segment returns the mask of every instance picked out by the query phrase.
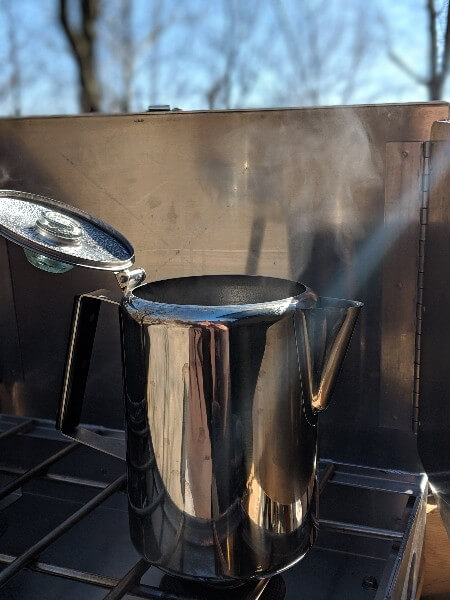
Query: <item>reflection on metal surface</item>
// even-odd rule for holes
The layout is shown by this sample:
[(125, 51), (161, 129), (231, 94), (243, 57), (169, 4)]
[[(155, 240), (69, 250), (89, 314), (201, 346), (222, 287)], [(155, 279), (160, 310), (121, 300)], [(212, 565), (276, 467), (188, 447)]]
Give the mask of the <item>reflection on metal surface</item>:
[[(325, 406), (362, 303), (318, 297), (303, 284), (283, 279), (246, 276), (214, 275), (152, 282), (125, 294), (121, 306), (127, 438), (128, 490), (131, 538), (143, 557), (170, 573), (214, 583), (269, 576), (299, 561), (314, 540), (317, 520), (316, 486), (317, 434), (310, 397), (302, 392), (302, 380), (310, 377), (303, 368), (313, 362)], [(116, 456), (122, 456), (107, 439), (78, 426), (100, 302), (112, 300), (103, 290), (76, 298), (58, 426), (65, 435)], [(321, 350), (331, 360), (321, 363), (301, 354), (314, 352), (315, 323), (321, 323)], [(302, 316), (307, 320), (303, 343), (297, 344), (295, 321)], [(328, 380), (324, 386), (318, 368)]]
[[(315, 462), (316, 432), (307, 422), (301, 427), (301, 395), (293, 322), (294, 311), (315, 303), (315, 296), (301, 284), (276, 279), (253, 277), (210, 276), (153, 283), (135, 290), (136, 295), (125, 298), (124, 331), (131, 525), (132, 536), (138, 549), (150, 560), (169, 571), (214, 580), (247, 578), (253, 574), (280, 570), (301, 556), (309, 545), (312, 505), (310, 499), (301, 506), (302, 489), (310, 483), (304, 476), (297, 482), (291, 467), (297, 462), (313, 478)], [(247, 512), (253, 510), (257, 493), (249, 479), (253, 459), (265, 480), (266, 489), (274, 498), (272, 508), (279, 504), (277, 495), (294, 497), (299, 494), (299, 503), (269, 515), (267, 502), (262, 515), (263, 521)], [(144, 475), (141, 465), (148, 464), (153, 455), (154, 467), (146, 473), (145, 487), (138, 479)], [(160, 539), (158, 557), (146, 538), (153, 529), (152, 539)], [(282, 534), (276, 546), (280, 554), (276, 559), (272, 556), (273, 533)], [(173, 538), (182, 523), (183, 531), (178, 544), (174, 547)], [(139, 343), (141, 321), (144, 329), (143, 349)], [(309, 430), (301, 441), (295, 439), (305, 428)], [(192, 303), (188, 305), (173, 304), (181, 300)], [(144, 356), (137, 361), (136, 353), (142, 351)], [(135, 388), (141, 379), (144, 389)]]
[(39, 253), (33, 251), (26, 248), (24, 248), (24, 253), (26, 257), (30, 264), (39, 269), (46, 271), (50, 273), (59, 274), (64, 273), (70, 271), (74, 266), (62, 261), (56, 260)]
[(259, 600), (264, 592), (270, 580), (268, 579), (261, 579), (256, 585), (252, 593), (247, 596), (246, 600)]
[(301, 350), (299, 354), (304, 392), (313, 409), (320, 411), (327, 408), (342, 360), (342, 355), (349, 343), (359, 311), (362, 306), (361, 302), (334, 299), (330, 298), (321, 298), (316, 310), (298, 312), (298, 319), (296, 319), (298, 340)]
[[(309, 508), (311, 494), (308, 498), (308, 487), (303, 497), (290, 504), (281, 504), (267, 495), (256, 477), (255, 477), (253, 467), (247, 482), (247, 488), (243, 503), (246, 511), (253, 523), (273, 533), (280, 534), (290, 533), (301, 526), (305, 513)], [(313, 476), (310, 482), (313, 483)]]

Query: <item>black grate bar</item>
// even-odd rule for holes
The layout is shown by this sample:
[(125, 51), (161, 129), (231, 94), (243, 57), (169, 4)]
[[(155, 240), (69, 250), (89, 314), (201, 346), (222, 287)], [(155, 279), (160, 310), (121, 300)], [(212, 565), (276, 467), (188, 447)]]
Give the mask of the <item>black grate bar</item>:
[(319, 530), (322, 528), (327, 530), (372, 537), (376, 537), (389, 540), (402, 540), (404, 536), (404, 533), (396, 531), (349, 523), (325, 519), (319, 519)]
[(126, 481), (127, 475), (123, 474), (94, 497), (73, 514), (40, 540), (18, 557), (0, 573), (0, 588), (15, 575), (21, 569), (37, 558), (41, 552), (77, 523), (119, 489), (121, 488)]
[(138, 584), (139, 584), (141, 578), (152, 565), (143, 559), (141, 559), (118, 583), (105, 597), (104, 600), (120, 600)]
[[(41, 479), (54, 482), (78, 485), (84, 487), (96, 489), (105, 489), (109, 483), (93, 480), (57, 473), (47, 473), (42, 475), (41, 474)], [(0, 465), (0, 473), (19, 475), (26, 473), (26, 469), (18, 467), (12, 467), (4, 465)]]
[(333, 463), (329, 463), (324, 471), (320, 476), (319, 483), (319, 494), (321, 494), (326, 485), (330, 479), (334, 474), (335, 470), (335, 464)]
[(23, 422), (1, 433), (0, 434), (0, 441), (22, 432), (25, 432), (32, 428), (34, 424), (34, 420), (30, 419)]
[[(35, 572), (59, 577), (100, 587), (112, 588), (118, 584), (119, 580), (117, 579), (93, 573), (86, 572), (42, 562), (36, 562), (26, 567)], [(0, 554), (0, 563), (8, 565), (14, 562), (17, 558), (16, 556), (5, 554)]]
[[(98, 587), (112, 589), (119, 585), (121, 581), (119, 579), (102, 575), (95, 573), (87, 572), (42, 562), (36, 562), (24, 567), (32, 571), (43, 574), (62, 578)], [(152, 600), (154, 599), (173, 600), (197, 600), (168, 593), (163, 594), (159, 589), (140, 583), (126, 593), (135, 597)], [(11, 564), (17, 557), (5, 554), (0, 554), (0, 563), (7, 564)]]
[(259, 600), (262, 596), (267, 586), (270, 581), (270, 576), (269, 578), (263, 579), (258, 581), (252, 591), (246, 596), (246, 600)]
[(79, 446), (79, 442), (72, 442), (34, 467), (28, 470), (22, 475), (15, 479), (10, 483), (0, 489), (0, 500), (16, 490), (33, 478), (46, 471), (49, 467)]

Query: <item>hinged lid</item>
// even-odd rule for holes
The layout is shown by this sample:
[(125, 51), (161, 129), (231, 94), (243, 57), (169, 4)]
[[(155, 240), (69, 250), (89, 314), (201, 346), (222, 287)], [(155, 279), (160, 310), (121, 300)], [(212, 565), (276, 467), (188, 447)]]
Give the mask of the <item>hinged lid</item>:
[(72, 265), (117, 272), (129, 268), (134, 262), (134, 249), (125, 237), (106, 223), (80, 210), (50, 198), (25, 192), (10, 190), (0, 190), (0, 234), (28, 250), (36, 252), (53, 259)]

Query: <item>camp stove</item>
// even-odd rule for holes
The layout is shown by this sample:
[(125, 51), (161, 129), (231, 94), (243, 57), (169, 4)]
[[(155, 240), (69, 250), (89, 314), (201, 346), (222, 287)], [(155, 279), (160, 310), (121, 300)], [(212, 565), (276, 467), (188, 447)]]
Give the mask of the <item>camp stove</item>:
[[(332, 108), (147, 114), (142, 115), (15, 119), (0, 121), (2, 187), (50, 196), (95, 215), (122, 231), (134, 243), (137, 259), (152, 280), (211, 272), (261, 274), (305, 281), (319, 294), (361, 299), (365, 305), (334, 394), (335, 402), (322, 417), (319, 456), (319, 533), (313, 547), (300, 562), (278, 574), (232, 587), (209, 586), (170, 575), (140, 558), (129, 539), (125, 463), (61, 436), (55, 427), (73, 299), (81, 291), (113, 287), (115, 275), (76, 267), (56, 273), (36, 268), (17, 245), (0, 239), (0, 597), (23, 600), (151, 598), (168, 600), (251, 599), (365, 600), (415, 599), (418, 592), (429, 480), (445, 509), (449, 487), (444, 475), (448, 424), (441, 389), (446, 389), (448, 373), (440, 366), (450, 342), (439, 303), (449, 295), (440, 271), (448, 237), (441, 225), (448, 186), (448, 105), (444, 103)], [(120, 359), (115, 307), (105, 307), (100, 314), (82, 418), (85, 429), (113, 440), (124, 441)]]

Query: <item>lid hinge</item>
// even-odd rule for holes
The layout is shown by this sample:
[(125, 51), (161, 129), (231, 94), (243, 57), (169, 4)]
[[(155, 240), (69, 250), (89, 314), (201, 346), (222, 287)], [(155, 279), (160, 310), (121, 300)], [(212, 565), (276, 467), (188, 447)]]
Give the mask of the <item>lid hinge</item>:
[(419, 236), (418, 261), (417, 292), (415, 342), (413, 404), (413, 421), (412, 425), (414, 433), (417, 433), (419, 421), (419, 398), (420, 394), (419, 390), (420, 376), (421, 354), (422, 327), (423, 305), (424, 272), (425, 254), (425, 246), (427, 229), (430, 186), (431, 164), (431, 154), (432, 144), (429, 140), (423, 143), (423, 157), (421, 183), (420, 229)]
[(137, 268), (132, 270), (128, 269), (115, 273), (118, 282), (122, 290), (125, 294), (131, 291), (139, 285), (145, 280), (146, 276), (145, 270), (141, 268)]

